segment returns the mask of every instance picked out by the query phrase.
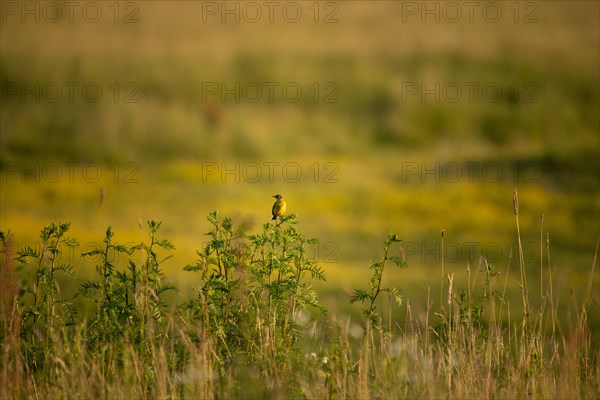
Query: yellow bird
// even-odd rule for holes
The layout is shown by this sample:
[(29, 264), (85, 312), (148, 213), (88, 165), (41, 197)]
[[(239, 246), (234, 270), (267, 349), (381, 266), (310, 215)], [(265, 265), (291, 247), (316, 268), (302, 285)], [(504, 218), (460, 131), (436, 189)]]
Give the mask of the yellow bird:
[(286, 203), (283, 199), (283, 195), (278, 194), (274, 196), (273, 196), (276, 200), (272, 208), (272, 213), (273, 217), (272, 220), (276, 220), (279, 215), (279, 217), (281, 216), (285, 213), (286, 209)]

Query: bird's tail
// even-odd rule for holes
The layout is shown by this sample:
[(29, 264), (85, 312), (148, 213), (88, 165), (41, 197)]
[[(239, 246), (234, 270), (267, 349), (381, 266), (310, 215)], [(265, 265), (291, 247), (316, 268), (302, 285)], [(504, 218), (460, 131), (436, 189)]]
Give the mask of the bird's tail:
[(272, 219), (272, 220), (276, 220), (277, 218), (277, 217), (275, 214)]

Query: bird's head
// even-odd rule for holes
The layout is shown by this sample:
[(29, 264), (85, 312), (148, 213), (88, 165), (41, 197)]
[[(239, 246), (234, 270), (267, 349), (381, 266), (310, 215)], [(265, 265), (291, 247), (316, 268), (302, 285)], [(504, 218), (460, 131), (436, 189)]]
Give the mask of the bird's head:
[(283, 198), (284, 197), (280, 194), (275, 194), (277, 195), (271, 196), (279, 200)]

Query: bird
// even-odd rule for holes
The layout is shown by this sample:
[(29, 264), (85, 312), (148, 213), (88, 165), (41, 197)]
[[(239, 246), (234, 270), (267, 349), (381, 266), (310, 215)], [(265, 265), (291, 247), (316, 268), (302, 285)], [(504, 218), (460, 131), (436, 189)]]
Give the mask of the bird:
[(283, 196), (280, 194), (275, 194), (277, 195), (273, 196), (276, 200), (272, 208), (272, 216), (273, 214), (272, 220), (276, 220), (279, 215), (279, 217), (281, 216), (285, 213), (286, 209), (286, 203), (283, 199)]

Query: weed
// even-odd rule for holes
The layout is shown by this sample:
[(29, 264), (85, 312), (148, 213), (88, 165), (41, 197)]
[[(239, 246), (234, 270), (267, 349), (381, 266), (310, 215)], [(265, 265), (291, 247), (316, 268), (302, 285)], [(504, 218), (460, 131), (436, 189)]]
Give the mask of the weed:
[[(598, 372), (600, 355), (591, 338), (587, 315), (598, 302), (594, 292), (595, 259), (581, 305), (575, 301), (576, 328), (568, 330), (557, 310), (552, 269), (539, 276), (546, 279), (539, 308), (530, 316), (531, 292), (526, 290), (526, 270), (521, 264), (522, 314), (517, 318), (511, 316), (505, 289), (497, 290), (498, 268), (482, 257), (472, 277), (472, 265), (467, 265), (466, 289), (454, 273), (443, 275), (442, 302), (434, 313), (439, 320), (434, 328), (430, 320), (431, 302), (424, 317), (413, 314), (409, 299), (403, 302), (398, 288), (384, 284), (383, 274), (388, 261), (405, 269), (404, 258), (393, 251), (400, 238), (390, 234), (384, 242), (382, 260), (370, 263), (371, 276), (368, 289), (355, 289), (350, 302), (360, 304), (364, 320), (360, 325), (349, 316), (344, 319), (321, 304), (310, 282), (325, 279), (324, 272), (307, 250), (318, 241), (303, 237), (294, 213), (273, 224), (267, 222), (257, 233), (214, 211), (207, 216), (211, 227), (195, 261), (183, 268), (193, 274), (194, 296), (172, 309), (163, 298), (164, 292), (177, 289), (166, 282), (162, 267), (175, 245), (159, 236), (160, 222), (148, 221), (148, 241), (126, 247), (115, 240), (115, 232), (109, 226), (101, 245), (81, 255), (86, 259), (96, 258), (96, 279), (83, 281), (76, 295), (93, 311), (82, 319), (70, 300), (61, 294), (58, 272), (73, 280), (75, 268), (64, 262), (65, 250), (79, 246), (76, 240), (68, 236), (69, 224), (53, 224), (41, 230), (41, 249), (26, 247), (14, 253), (10, 234), (0, 233), (3, 286), (15, 281), (11, 271), (13, 259), (24, 274), (19, 291), (3, 290), (0, 332), (0, 397), (106, 397), (167, 398), (291, 397), (324, 398), (483, 397), (520, 398), (527, 397), (594, 398), (599, 394)], [(396, 332), (398, 324), (386, 306), (406, 310), (406, 329)], [(515, 212), (519, 239), (517, 196), (515, 191)], [(382, 302), (382, 292), (389, 294), (391, 302)], [(546, 333), (545, 322), (552, 323)], [(386, 310), (388, 324), (383, 323)]]

